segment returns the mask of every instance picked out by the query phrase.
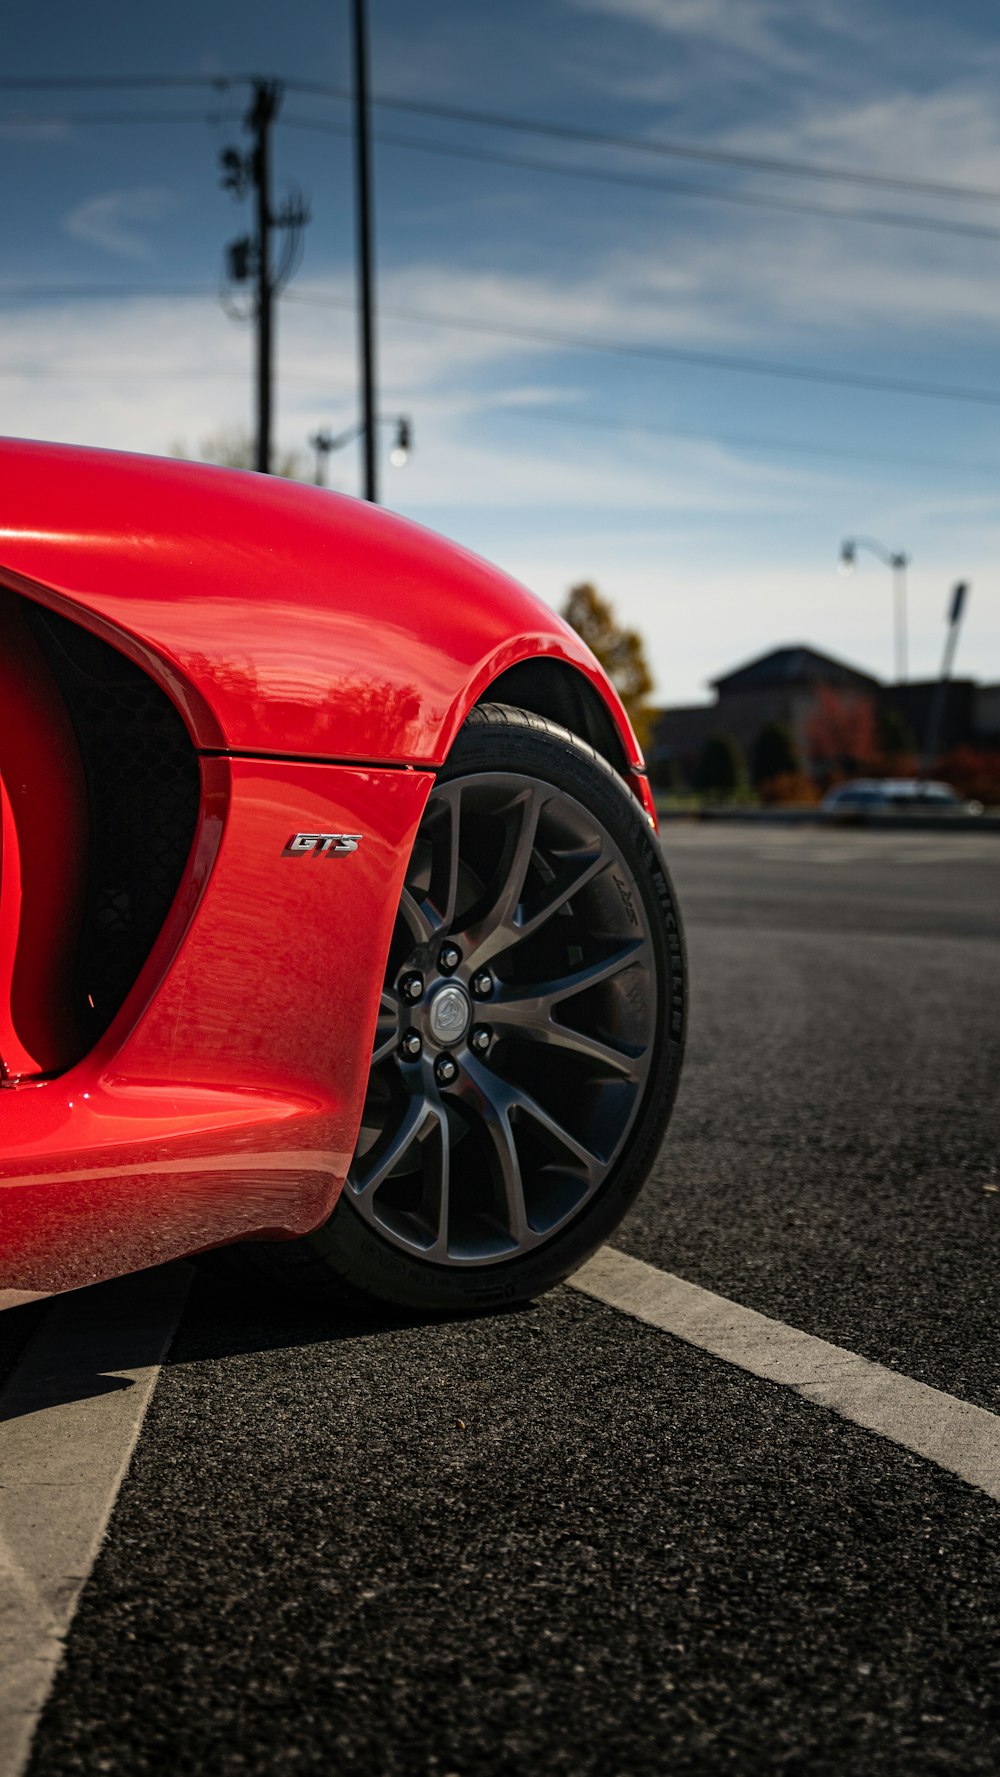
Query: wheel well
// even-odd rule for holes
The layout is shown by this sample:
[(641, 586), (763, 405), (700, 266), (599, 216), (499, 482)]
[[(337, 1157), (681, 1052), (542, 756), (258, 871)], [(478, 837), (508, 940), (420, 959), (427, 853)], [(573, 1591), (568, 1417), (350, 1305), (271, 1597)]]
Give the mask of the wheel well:
[(628, 775), (630, 763), (616, 727), (599, 694), (583, 675), (565, 663), (544, 658), (522, 661), (500, 674), (479, 697), (478, 703), (508, 703), (557, 722), (585, 740), (622, 775)]

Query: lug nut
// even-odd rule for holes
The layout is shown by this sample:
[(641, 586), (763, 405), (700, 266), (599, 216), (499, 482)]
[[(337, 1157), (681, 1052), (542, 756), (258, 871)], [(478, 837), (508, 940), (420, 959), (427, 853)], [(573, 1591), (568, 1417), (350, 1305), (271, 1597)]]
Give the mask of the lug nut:
[(446, 943), (440, 951), (438, 961), (442, 971), (450, 973), (456, 969), (461, 961), (461, 952), (454, 943)]
[(473, 977), (471, 984), (473, 994), (479, 998), (487, 998), (492, 994), (494, 983), (490, 970), (482, 970)]
[(435, 1064), (435, 1076), (438, 1082), (443, 1085), (449, 1084), (456, 1078), (458, 1071), (457, 1065), (451, 1055), (445, 1053), (438, 1057)]
[(406, 1060), (415, 1060), (422, 1054), (422, 1040), (420, 1034), (415, 1029), (406, 1033), (402, 1039), (400, 1046), (402, 1054)]
[(489, 1048), (492, 1036), (490, 1028), (482, 1024), (473, 1028), (470, 1038), (471, 1047), (478, 1053), (485, 1053)]
[(419, 973), (410, 973), (403, 977), (400, 986), (403, 996), (413, 1004), (422, 998), (424, 991), (424, 979)]

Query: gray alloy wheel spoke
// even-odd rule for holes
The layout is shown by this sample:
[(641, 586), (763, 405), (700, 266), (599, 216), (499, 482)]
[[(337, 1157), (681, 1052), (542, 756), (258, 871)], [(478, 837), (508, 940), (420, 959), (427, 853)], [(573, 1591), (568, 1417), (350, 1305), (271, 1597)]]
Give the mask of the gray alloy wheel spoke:
[(577, 968), (560, 978), (524, 987), (515, 986), (503, 987), (492, 1009), (496, 1019), (521, 1026), (541, 1026), (552, 1018), (556, 1007), (566, 1000), (612, 978), (626, 968), (634, 965), (648, 945), (646, 938), (627, 941), (609, 957)]
[(436, 1114), (424, 1098), (415, 1096), (410, 1102), (395, 1132), (379, 1155), (357, 1175), (351, 1174), (351, 1187), (356, 1197), (369, 1197), (419, 1138), (429, 1117)]
[(426, 900), (419, 900), (408, 887), (404, 887), (400, 899), (400, 912), (408, 925), (413, 939), (418, 944), (428, 943), (444, 928), (439, 917)]
[(446, 805), (448, 810), (447, 833), (447, 872), (444, 905), (441, 911), (441, 925), (444, 930), (449, 929), (454, 922), (457, 894), (460, 858), (461, 806), (462, 787), (460, 781), (444, 786), (438, 793), (438, 800)]
[(401, 899), (401, 911), (417, 944), (427, 943), (448, 931), (454, 921), (460, 860), (461, 783), (443, 786), (435, 794), (436, 809), (447, 808), (446, 825), (447, 837), (443, 840), (436, 832), (432, 843), (435, 851), (443, 844), (446, 849), (445, 878), (443, 904), (439, 907), (427, 896), (418, 898), (409, 887), (404, 887)]
[(531, 1236), (527, 1225), (523, 1183), (513, 1130), (514, 1118), (529, 1120), (581, 1169), (589, 1185), (596, 1183), (605, 1163), (600, 1157), (578, 1140), (525, 1089), (509, 1085), (482, 1063), (470, 1061), (468, 1071), (476, 1089), (475, 1096), (476, 1107), (502, 1160), (502, 1175), (509, 1211), (515, 1211), (524, 1221), (524, 1234)]
[(527, 1118), (551, 1138), (566, 1154), (571, 1156), (582, 1170), (589, 1184), (593, 1184), (604, 1165), (603, 1159), (579, 1141), (554, 1117), (544, 1109), (532, 1095), (520, 1088), (512, 1088), (510, 1092), (508, 1103), (508, 1122), (512, 1113)]
[(564, 877), (551, 892), (542, 905), (526, 917), (516, 922), (515, 935), (518, 941), (534, 935), (544, 923), (563, 907), (603, 870), (611, 861), (606, 845), (602, 843), (597, 853), (588, 853), (586, 860), (567, 882)]
[(497, 1035), (515, 1035), (520, 1039), (572, 1052), (634, 1082), (644, 1078), (649, 1049), (647, 1044), (635, 1056), (600, 1039), (552, 1020), (518, 1016), (507, 1020), (504, 1008), (497, 1006), (492, 1014), (492, 1024)]
[(536, 1239), (528, 1223), (521, 1167), (510, 1119), (511, 1092), (504, 1081), (476, 1059), (469, 1057), (466, 1069), (466, 1087), (462, 1101), (475, 1115), (486, 1135), (497, 1165), (500, 1186), (506, 1211), (508, 1231), (520, 1249), (534, 1244)]
[(510, 855), (505, 858), (502, 883), (491, 906), (478, 922), (465, 933), (465, 948), (470, 967), (481, 967), (517, 940), (520, 934), (516, 918), (535, 844), (539, 818), (552, 793), (534, 784), (522, 793), (514, 803)]
[(371, 1065), (376, 1066), (394, 1052), (400, 1037), (400, 1010), (396, 997), (386, 991), (382, 991)]
[(528, 1224), (521, 1169), (509, 1117), (503, 1109), (490, 1102), (488, 1111), (483, 1118), (483, 1125), (498, 1164), (499, 1180), (505, 1207), (508, 1232), (518, 1248), (523, 1250), (533, 1243), (531, 1231)]
[(447, 1116), (442, 1107), (434, 1107), (435, 1132), (427, 1137), (435, 1143), (436, 1156), (434, 1169), (437, 1201), (436, 1206), (436, 1231), (434, 1243), (427, 1251), (426, 1258), (446, 1262), (448, 1255), (451, 1155), (449, 1130)]

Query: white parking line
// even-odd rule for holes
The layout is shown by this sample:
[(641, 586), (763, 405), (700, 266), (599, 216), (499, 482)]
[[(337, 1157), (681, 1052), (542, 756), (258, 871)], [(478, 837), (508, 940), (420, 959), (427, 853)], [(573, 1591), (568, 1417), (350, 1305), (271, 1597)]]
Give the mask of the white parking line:
[(753, 1375), (789, 1387), (802, 1397), (926, 1459), (1000, 1502), (1000, 1417), (752, 1310), (611, 1248), (604, 1247), (569, 1282), (570, 1286), (647, 1324), (667, 1332)]
[[(0, 1777), (20, 1777), (27, 1762), (34, 1730), (52, 1685), (77, 1602), (97, 1556), (164, 1359), (183, 1311), (192, 1273), (187, 1266), (172, 1266), (57, 1299), (0, 1395)], [(783, 1386), (939, 1466), (1000, 1502), (1000, 1418), (606, 1246), (568, 1282), (570, 1287), (750, 1373)]]
[(33, 1731), (50, 1690), (80, 1593), (95, 1561), (163, 1362), (179, 1321), (192, 1274), (188, 1266), (172, 1266), (57, 1299), (0, 1395), (0, 1777), (18, 1777), (27, 1762)]

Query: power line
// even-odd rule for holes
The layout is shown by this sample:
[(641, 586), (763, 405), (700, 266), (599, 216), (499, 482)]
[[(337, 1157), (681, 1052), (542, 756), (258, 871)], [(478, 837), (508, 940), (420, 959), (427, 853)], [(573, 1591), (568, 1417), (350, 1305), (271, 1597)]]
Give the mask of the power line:
[(252, 85), (256, 76), (246, 74), (214, 75), (199, 73), (188, 75), (117, 75), (19, 76), (0, 79), (0, 90), (20, 91), (77, 90), (130, 90), (191, 87), (223, 90), (235, 85)]
[[(552, 329), (530, 328), (475, 320), (465, 316), (431, 314), (423, 310), (382, 304), (381, 312), (387, 317), (450, 329), (563, 347), (574, 350), (603, 352), (645, 360), (676, 362), (700, 367), (896, 394), (970, 402), (985, 405), (1000, 405), (1000, 391), (980, 390), (962, 386), (915, 381), (848, 372), (827, 371), (817, 367), (783, 364), (779, 362), (603, 338)], [(350, 310), (353, 306), (347, 299), (311, 296), (301, 292), (288, 292), (284, 300)]]
[(147, 283), (143, 284), (101, 283), (38, 283), (0, 283), (0, 300), (57, 300), (65, 297), (98, 299), (131, 297), (136, 295), (193, 297), (220, 294), (216, 284)]
[(20, 112), (0, 115), (0, 130), (12, 130), (31, 126), (52, 128), (60, 125), (83, 123), (104, 125), (121, 123), (136, 124), (203, 122), (212, 123), (241, 121), (243, 114), (238, 110), (210, 112), (200, 108), (169, 111), (164, 110), (64, 111), (53, 113)]
[[(637, 421), (621, 421), (575, 412), (547, 412), (530, 406), (509, 407), (502, 403), (486, 403), (474, 411), (499, 413), (518, 420), (539, 421), (576, 432), (581, 429), (670, 440), (685, 439), (714, 444), (838, 458), (851, 462), (873, 462), (895, 467), (927, 468), (936, 472), (953, 471), (995, 479), (996, 472), (989, 465), (960, 458), (933, 458), (821, 444), (811, 440), (736, 432), (722, 432), (676, 426), (663, 426)], [(206, 369), (202, 364), (156, 369), (142, 363), (89, 364), (81, 368), (63, 364), (14, 369), (0, 365), (0, 380), (57, 379), (61, 381), (164, 380), (175, 381), (184, 375), (193, 379), (245, 381), (244, 370)], [(283, 381), (316, 389), (319, 379), (315, 369), (299, 372), (284, 370)], [(336, 386), (323, 383), (323, 400), (349, 398), (354, 391), (346, 385)]]
[[(373, 103), (379, 107), (486, 127), (544, 136), (564, 141), (619, 148), (638, 153), (697, 161), (720, 166), (791, 175), (795, 177), (977, 201), (1000, 202), (1000, 190), (957, 183), (913, 179), (902, 175), (877, 174), (858, 169), (840, 168), (795, 159), (711, 148), (659, 138), (649, 138), (585, 129), (548, 120), (516, 118), (508, 114), (437, 104), (383, 94), (373, 96)], [(350, 96), (346, 89), (292, 79), (286, 82), (288, 90), (347, 100)]]
[[(142, 381), (163, 380), (174, 381), (185, 376), (197, 381), (220, 380), (246, 382), (245, 370), (205, 369), (202, 365), (173, 367), (169, 369), (149, 368), (145, 363), (131, 365), (89, 366), (78, 368), (61, 364), (12, 368), (0, 365), (0, 380), (13, 381), (57, 380), (62, 381)], [(319, 383), (315, 369), (299, 372), (283, 370), (282, 382), (316, 390)], [(349, 386), (323, 383), (321, 393), (317, 398), (321, 405), (335, 398), (348, 399), (354, 392)]]
[[(829, 370), (815, 367), (592, 336), (554, 329), (534, 328), (473, 319), (467, 316), (436, 314), (410, 307), (382, 305), (382, 313), (391, 318), (419, 324), (577, 350), (600, 352), (646, 360), (676, 362), (699, 367), (892, 394), (961, 401), (990, 406), (1000, 405), (1000, 392), (954, 385)], [(0, 299), (55, 299), (73, 296), (99, 299), (140, 295), (179, 296), (218, 295), (212, 285), (0, 285)], [(356, 305), (349, 299), (290, 290), (283, 292), (281, 299), (309, 306), (329, 307), (353, 313)]]
[[(378, 144), (447, 157), (528, 170), (559, 176), (735, 205), (832, 219), (989, 240), (1000, 240), (1000, 227), (894, 212), (847, 209), (828, 205), (803, 203), (741, 191), (727, 191), (717, 186), (689, 184), (605, 169), (578, 166), (433, 141), (376, 130), (373, 137)], [(286, 125), (346, 137), (350, 134), (347, 127), (289, 114), (283, 119)]]
[[(966, 200), (1000, 202), (1000, 190), (954, 182), (924, 180), (815, 163), (790, 157), (756, 155), (735, 150), (715, 149), (685, 142), (593, 130), (545, 119), (524, 119), (508, 114), (383, 94), (371, 96), (375, 106), (477, 126), (549, 137), (558, 140), (617, 148), (637, 153), (697, 161), (708, 164), (825, 181)], [(208, 75), (80, 76), (40, 76), (0, 78), (0, 91), (81, 90), (128, 90), (191, 87), (224, 91), (235, 85), (251, 85), (260, 77), (245, 73)], [(280, 81), (286, 90), (349, 102), (352, 96), (348, 88), (291, 77)]]
[(725, 445), (767, 449), (897, 466), (927, 468), (938, 472), (956, 469), (995, 479), (999, 472), (982, 463), (961, 459), (939, 459), (821, 444), (808, 440), (751, 434), (710, 431), (674, 426), (659, 426), (641, 422), (619, 421), (602, 417), (568, 412), (548, 412), (532, 406), (507, 407), (502, 403), (493, 403), (480, 411), (500, 412), (559, 425), (568, 430), (582, 428), (604, 432), (670, 439), (681, 438)]
[[(584, 167), (379, 130), (373, 132), (373, 140), (382, 146), (575, 179), (743, 207), (921, 232), (985, 240), (1000, 240), (1000, 227), (890, 211), (855, 210), (703, 184), (693, 184), (594, 167)], [(56, 127), (63, 124), (171, 124), (200, 122), (215, 126), (241, 121), (242, 113), (235, 111), (208, 111), (191, 109), (171, 111), (70, 111), (48, 114), (18, 113), (0, 116), (0, 132), (27, 127)], [(350, 139), (350, 128), (323, 119), (286, 115), (279, 120), (283, 125)]]

